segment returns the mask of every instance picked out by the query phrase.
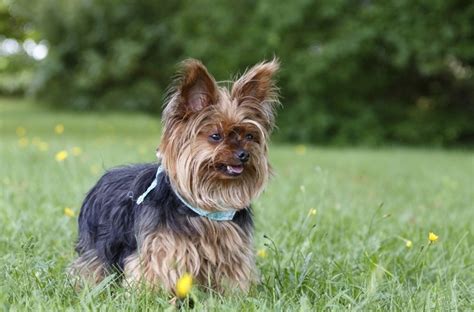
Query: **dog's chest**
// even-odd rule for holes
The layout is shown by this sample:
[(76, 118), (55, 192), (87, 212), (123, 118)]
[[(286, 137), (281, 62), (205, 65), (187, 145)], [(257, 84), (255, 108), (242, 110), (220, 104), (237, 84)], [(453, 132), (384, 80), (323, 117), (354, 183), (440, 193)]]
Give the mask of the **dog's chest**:
[(254, 278), (255, 272), (251, 233), (245, 231), (234, 222), (216, 222), (201, 218), (189, 218), (188, 226), (192, 227), (192, 231), (185, 231), (181, 232), (167, 228), (158, 229), (145, 235), (136, 254), (128, 258), (124, 271), (129, 278), (137, 280), (141, 277), (153, 284), (161, 283), (166, 288), (172, 289), (179, 277), (186, 272), (192, 274), (200, 284), (212, 283), (211, 287), (219, 288), (230, 283), (242, 289), (247, 289), (249, 284)]
[(251, 234), (244, 231), (234, 223), (230, 222), (218, 222), (206, 220), (199, 220), (200, 224), (195, 226), (199, 234), (194, 237), (190, 237), (200, 254), (202, 260), (205, 260), (213, 265), (217, 265), (220, 263), (229, 263), (231, 260), (247, 256), (251, 248)]
[[(231, 281), (238, 286), (245, 288), (241, 283), (248, 283), (252, 278), (254, 271), (254, 259), (252, 245), (252, 236), (234, 223), (230, 222), (216, 222), (205, 220), (200, 220), (202, 232), (197, 236), (191, 239), (193, 247), (188, 248), (189, 255), (193, 254), (195, 250), (198, 261), (189, 256), (187, 267), (192, 267), (196, 273), (201, 282), (206, 282), (210, 279), (217, 284), (222, 284), (224, 280)], [(199, 263), (199, 267), (193, 267), (194, 263)]]

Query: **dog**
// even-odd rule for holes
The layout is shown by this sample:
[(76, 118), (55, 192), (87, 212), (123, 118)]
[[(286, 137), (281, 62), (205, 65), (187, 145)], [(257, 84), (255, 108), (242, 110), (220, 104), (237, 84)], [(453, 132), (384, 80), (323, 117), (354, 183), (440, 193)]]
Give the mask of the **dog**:
[(175, 294), (177, 280), (185, 273), (190, 274), (199, 285), (221, 292), (227, 289), (240, 289), (245, 292), (258, 280), (252, 244), (253, 228), (251, 202), (262, 193), (272, 173), (268, 158), (268, 146), (270, 135), (275, 125), (276, 107), (280, 104), (274, 77), (280, 66), (276, 59), (260, 63), (249, 69), (229, 87), (218, 83), (199, 60), (190, 59), (181, 63), (180, 69), (167, 97), (162, 115), (163, 134), (158, 150), (160, 155), (158, 163), (131, 165), (112, 169), (104, 174), (86, 196), (78, 219), (79, 231), (76, 247), (78, 257), (70, 266), (70, 273), (92, 283), (98, 283), (112, 272), (117, 272), (128, 285), (144, 283)]

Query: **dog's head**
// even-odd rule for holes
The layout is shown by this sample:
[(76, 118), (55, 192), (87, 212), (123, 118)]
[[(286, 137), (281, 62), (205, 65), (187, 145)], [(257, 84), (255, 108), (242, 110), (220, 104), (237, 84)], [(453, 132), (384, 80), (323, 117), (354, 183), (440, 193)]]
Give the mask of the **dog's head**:
[(269, 136), (274, 126), (275, 114), (275, 106), (279, 103), (273, 77), (279, 67), (277, 60), (257, 64), (235, 81), (230, 88), (219, 86), (203, 64), (195, 59), (183, 62), (178, 77), (172, 87), (163, 112), (163, 135), (160, 150), (163, 165), (169, 176), (173, 188), (193, 204), (208, 210), (241, 209), (249, 206), (251, 200), (260, 194), (268, 179), (271, 171), (267, 156)]

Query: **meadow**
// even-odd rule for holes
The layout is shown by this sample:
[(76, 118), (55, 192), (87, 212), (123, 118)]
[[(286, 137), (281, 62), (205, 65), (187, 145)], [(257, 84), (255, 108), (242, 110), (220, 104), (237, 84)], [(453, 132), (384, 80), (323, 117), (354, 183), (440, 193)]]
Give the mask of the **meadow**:
[[(229, 311), (345, 310), (358, 311), (434, 311), (474, 310), (474, 154), (472, 150), (415, 149), (394, 147), (376, 149), (362, 148), (333, 148), (275, 143), (271, 145), (270, 156), (276, 173), (264, 194), (254, 204), (256, 226), (255, 249), (261, 281), (246, 295), (236, 293), (222, 296), (193, 289), (194, 310)], [(83, 197), (105, 169), (122, 164), (154, 161), (160, 134), (160, 124), (157, 117), (130, 113), (90, 113), (52, 112), (24, 100), (0, 99), (1, 160), (0, 231), (0, 308), (7, 311), (65, 311), (80, 310), (103, 311), (131, 311), (174, 310), (165, 294), (121, 288), (110, 279), (76, 294), (65, 274), (65, 269), (75, 256), (73, 247), (77, 232), (77, 217)]]

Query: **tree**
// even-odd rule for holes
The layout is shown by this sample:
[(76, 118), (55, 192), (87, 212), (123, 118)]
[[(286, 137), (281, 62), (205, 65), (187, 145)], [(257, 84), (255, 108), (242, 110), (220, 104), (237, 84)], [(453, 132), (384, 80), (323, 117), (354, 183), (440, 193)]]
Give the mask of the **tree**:
[(38, 94), (58, 107), (81, 109), (126, 109), (158, 112), (176, 63), (188, 57), (200, 58), (220, 80), (229, 80), (228, 72), (240, 71), (263, 59), (278, 56), (284, 65), (279, 78), (285, 108), (281, 113), (279, 138), (292, 141), (350, 144), (360, 143), (377, 144), (388, 142), (415, 144), (435, 144), (474, 143), (474, 83), (472, 69), (474, 61), (474, 4), (464, 1), (423, 0), (359, 1), (317, 1), (297, 0), (289, 2), (251, 1), (218, 2), (207, 0), (165, 2), (148, 0), (130, 2), (109, 0), (83, 1), (66, 0), (62, 1), (38, 0), (35, 5), (28, 4), (30, 16), (50, 44), (50, 55), (38, 73), (35, 87)]

